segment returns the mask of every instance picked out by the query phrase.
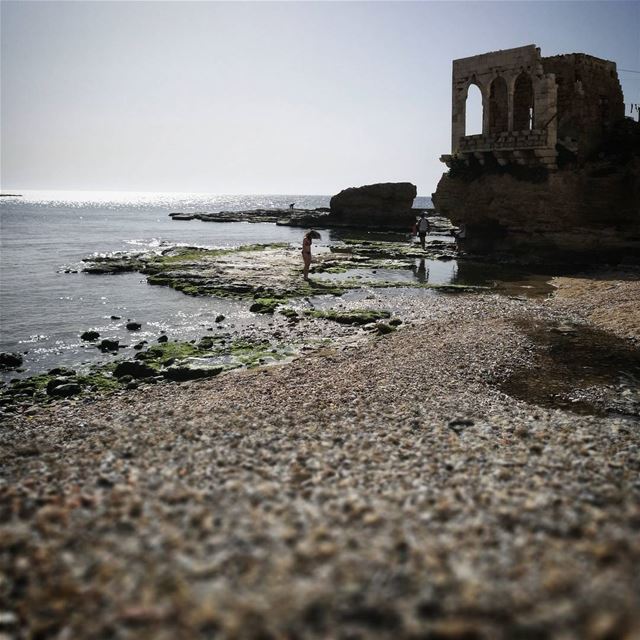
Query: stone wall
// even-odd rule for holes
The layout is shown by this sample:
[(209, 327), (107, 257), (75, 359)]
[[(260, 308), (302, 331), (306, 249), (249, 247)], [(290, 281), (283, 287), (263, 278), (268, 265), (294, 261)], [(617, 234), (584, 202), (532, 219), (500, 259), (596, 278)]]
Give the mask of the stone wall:
[(580, 162), (584, 161), (597, 147), (616, 122), (624, 118), (624, 105), (622, 89), (619, 82), (615, 63), (580, 53), (568, 54), (542, 58), (543, 71), (554, 74), (557, 90), (557, 139), (567, 148), (575, 152)]

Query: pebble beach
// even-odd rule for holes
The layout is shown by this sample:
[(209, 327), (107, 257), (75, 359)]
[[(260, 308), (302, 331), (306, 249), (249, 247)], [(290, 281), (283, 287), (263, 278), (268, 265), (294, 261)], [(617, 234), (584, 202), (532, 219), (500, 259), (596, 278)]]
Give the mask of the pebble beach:
[[(565, 280), (554, 297), (534, 299), (483, 294), (406, 296), (404, 325), (388, 336), (360, 335), (310, 352), (287, 364), (236, 371), (209, 380), (151, 386), (87, 400), (67, 400), (20, 415), (2, 427), (0, 498), (0, 637), (5, 638), (479, 638), (640, 638), (640, 433), (634, 412), (577, 412), (538, 404), (503, 392), (503, 383), (516, 371), (535, 371), (539, 347), (526, 330), (533, 322), (598, 326), (587, 304), (591, 291)], [(637, 299), (637, 281), (607, 277), (628, 299)], [(638, 337), (626, 324), (619, 339), (635, 350)]]

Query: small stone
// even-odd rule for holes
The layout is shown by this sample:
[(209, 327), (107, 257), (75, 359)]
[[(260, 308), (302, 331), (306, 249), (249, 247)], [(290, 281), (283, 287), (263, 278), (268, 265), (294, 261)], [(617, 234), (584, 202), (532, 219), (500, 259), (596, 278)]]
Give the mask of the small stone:
[(48, 371), (48, 376), (72, 376), (76, 374), (75, 370), (63, 367), (57, 367)]
[(381, 335), (385, 335), (391, 333), (395, 331), (395, 327), (383, 322), (380, 322), (375, 325), (376, 334)]
[(117, 351), (119, 347), (119, 340), (104, 339), (99, 343), (98, 347), (101, 351), (105, 352), (110, 351)]
[(167, 343), (168, 341), (168, 337), (165, 335), (161, 335), (157, 340), (158, 343)]
[(130, 331), (136, 331), (140, 329), (142, 325), (140, 323), (133, 321), (131, 321), (126, 324), (126, 329)]

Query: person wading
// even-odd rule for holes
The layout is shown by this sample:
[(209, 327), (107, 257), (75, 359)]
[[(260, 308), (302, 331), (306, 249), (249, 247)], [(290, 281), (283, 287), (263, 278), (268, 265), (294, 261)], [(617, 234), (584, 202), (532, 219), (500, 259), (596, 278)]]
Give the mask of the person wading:
[(311, 262), (311, 251), (312, 239), (314, 236), (314, 231), (310, 230), (305, 234), (303, 238), (302, 250), (302, 254), (304, 265), (303, 274), (305, 282), (309, 280), (308, 274)]

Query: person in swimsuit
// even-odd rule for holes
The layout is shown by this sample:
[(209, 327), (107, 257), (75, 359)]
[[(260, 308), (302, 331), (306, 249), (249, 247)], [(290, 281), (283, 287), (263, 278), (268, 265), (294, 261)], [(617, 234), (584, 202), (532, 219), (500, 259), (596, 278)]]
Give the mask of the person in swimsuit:
[(304, 280), (308, 281), (309, 279), (308, 275), (309, 269), (311, 262), (311, 249), (313, 233), (313, 230), (310, 230), (304, 235), (302, 249), (302, 254), (304, 265), (303, 274)]

